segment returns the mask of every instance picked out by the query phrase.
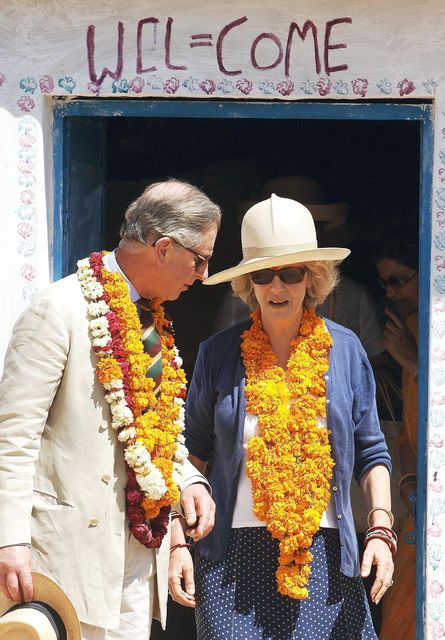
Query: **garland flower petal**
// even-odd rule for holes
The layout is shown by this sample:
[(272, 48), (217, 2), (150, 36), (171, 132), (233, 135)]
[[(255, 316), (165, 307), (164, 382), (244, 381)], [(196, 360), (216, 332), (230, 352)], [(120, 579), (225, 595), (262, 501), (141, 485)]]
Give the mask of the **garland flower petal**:
[(322, 320), (312, 310), (304, 312), (298, 336), (291, 342), (291, 351), (286, 372), (277, 365), (277, 358), (272, 350), (269, 339), (263, 328), (259, 310), (252, 313), (252, 326), (243, 333), (241, 350), (246, 372), (245, 392), (248, 411), (257, 416), (260, 434), (251, 439), (248, 446), (247, 476), (251, 479), (255, 515), (263, 520), (272, 536), (279, 540), (279, 566), (276, 573), (278, 592), (296, 599), (307, 599), (312, 554), (309, 549), (319, 528), (321, 518), (328, 505), (333, 465), (328, 430), (318, 426), (317, 416), (326, 417), (326, 389), (324, 375), (329, 367), (329, 351), (333, 342)]
[(183, 478), (183, 465), (189, 453), (184, 445), (184, 401), (186, 390), (186, 380), (179, 354), (174, 342), (171, 322), (166, 319), (159, 301), (153, 301), (152, 312), (155, 327), (161, 339), (162, 377), (159, 392), (155, 395), (153, 379), (146, 376), (153, 358), (143, 350), (141, 325), (135, 304), (130, 300), (128, 287), (121, 275), (107, 270), (104, 264), (105, 253), (93, 253), (87, 258), (79, 261), (77, 275), (87, 306), (91, 342), (97, 357), (96, 375), (104, 390), (111, 412), (111, 425), (118, 433), (118, 440), (124, 444), (124, 456), (127, 467), (126, 501), (130, 530), (145, 547), (159, 547), (166, 532), (171, 506), (179, 500), (180, 494), (178, 486)]

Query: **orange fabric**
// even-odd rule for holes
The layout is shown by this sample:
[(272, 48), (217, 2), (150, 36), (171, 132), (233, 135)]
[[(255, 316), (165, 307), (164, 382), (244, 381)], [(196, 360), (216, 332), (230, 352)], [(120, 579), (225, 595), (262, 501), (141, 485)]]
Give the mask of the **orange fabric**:
[[(409, 443), (416, 454), (417, 450), (417, 431), (418, 409), (418, 384), (413, 375), (404, 368), (402, 374), (403, 415), (403, 425), (400, 431), (398, 442), (399, 446), (404, 443)], [(418, 342), (418, 314), (416, 313), (407, 318), (407, 327)]]
[(379, 636), (379, 640), (415, 640), (416, 632), (416, 608), (415, 604), (416, 590), (416, 544), (407, 544), (404, 540), (405, 534), (412, 534), (414, 530), (414, 519), (409, 515), (399, 539), (398, 549), (395, 561), (394, 584), (383, 598), (382, 625)]
[[(416, 626), (416, 544), (407, 544), (406, 540), (412, 539), (415, 529), (415, 525), (413, 517), (409, 515), (400, 534), (397, 554), (395, 560), (394, 584), (383, 598), (382, 625), (379, 636), (379, 640), (415, 640)], [(409, 443), (416, 454), (417, 450), (418, 391), (418, 384), (412, 374), (403, 369), (402, 373), (403, 415), (403, 426), (400, 432), (398, 444)], [(407, 318), (407, 327), (418, 341), (418, 317), (417, 313)]]

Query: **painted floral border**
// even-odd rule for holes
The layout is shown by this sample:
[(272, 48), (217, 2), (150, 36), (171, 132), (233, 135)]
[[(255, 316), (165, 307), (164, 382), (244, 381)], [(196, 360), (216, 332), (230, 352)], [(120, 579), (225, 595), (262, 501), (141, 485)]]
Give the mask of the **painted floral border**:
[(20, 190), (18, 206), (16, 210), (18, 243), (17, 250), (22, 257), (23, 262), (20, 270), (22, 281), (22, 294), (25, 303), (29, 303), (36, 295), (37, 289), (35, 281), (37, 273), (35, 264), (36, 244), (36, 185), (37, 125), (35, 120), (28, 116), (23, 116), (17, 120), (18, 144), (18, 182)]
[[(130, 79), (109, 80), (109, 84), (99, 84), (89, 81), (85, 87), (70, 74), (55, 79), (50, 75), (44, 75), (38, 78), (32, 75), (21, 78), (17, 85), (21, 93), (16, 103), (20, 111), (28, 113), (35, 108), (37, 95), (77, 95), (92, 94), (97, 96), (101, 94), (121, 96), (136, 94), (154, 95), (158, 93), (166, 96), (181, 95), (234, 97), (253, 96), (262, 96), (271, 98), (304, 97), (339, 97), (364, 98), (370, 95), (408, 97), (421, 88), (422, 92), (432, 96), (436, 95), (438, 83), (434, 78), (426, 78), (419, 87), (411, 80), (406, 77), (394, 82), (384, 77), (372, 83), (367, 77), (357, 77), (350, 80), (340, 79), (333, 80), (323, 76), (314, 79), (306, 78), (297, 82), (288, 78), (277, 80), (265, 79), (254, 81), (244, 77), (238, 79), (218, 78), (201, 78), (191, 75), (184, 79), (173, 76), (164, 79), (161, 75), (152, 74), (146, 77), (136, 76)], [(7, 83), (6, 75), (0, 72), (0, 88)]]

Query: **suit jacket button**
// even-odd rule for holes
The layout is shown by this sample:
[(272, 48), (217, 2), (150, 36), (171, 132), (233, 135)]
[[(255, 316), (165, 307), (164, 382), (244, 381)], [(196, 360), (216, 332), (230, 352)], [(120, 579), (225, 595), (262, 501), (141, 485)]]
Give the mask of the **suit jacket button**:
[(96, 519), (95, 518), (91, 519), (89, 523), (89, 527), (97, 527), (99, 523), (100, 522)]
[(108, 484), (110, 482), (111, 478), (112, 477), (108, 474), (104, 474), (101, 479), (105, 484)]

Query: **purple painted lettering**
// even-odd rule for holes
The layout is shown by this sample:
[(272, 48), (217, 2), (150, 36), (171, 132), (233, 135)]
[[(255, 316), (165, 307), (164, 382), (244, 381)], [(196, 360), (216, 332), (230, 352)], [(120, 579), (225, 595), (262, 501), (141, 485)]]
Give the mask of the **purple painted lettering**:
[[(274, 68), (280, 64), (283, 58), (283, 49), (282, 44), (278, 37), (272, 33), (263, 33), (256, 37), (252, 44), (251, 49), (251, 61), (254, 68), (258, 70), (266, 70)], [(276, 45), (278, 50), (278, 54), (276, 60), (269, 65), (261, 66), (257, 63), (256, 56), (256, 49), (260, 41), (265, 39), (272, 40)]]
[(339, 18), (326, 22), (324, 46), (324, 61), (325, 71), (328, 76), (334, 72), (347, 70), (349, 65), (345, 64), (330, 67), (329, 61), (329, 51), (337, 49), (345, 48), (348, 46), (343, 43), (330, 45), (330, 38), (332, 29), (335, 25), (343, 23), (350, 24), (352, 23), (352, 19), (348, 17)]
[(223, 63), (223, 46), (224, 40), (227, 35), (231, 30), (247, 21), (249, 19), (245, 16), (228, 24), (223, 28), (219, 34), (216, 47), (217, 51), (217, 59), (219, 70), (226, 75), (233, 76), (241, 74), (243, 70), (230, 70), (226, 69)]
[(212, 34), (208, 33), (203, 33), (201, 34), (197, 34), (191, 35), (191, 38), (192, 42), (188, 45), (192, 48), (204, 46), (208, 46), (211, 47), (213, 46), (212, 42), (210, 42), (212, 39)]
[(290, 74), (290, 56), (292, 45), (293, 35), (296, 29), (301, 40), (305, 40), (309, 29), (311, 29), (314, 43), (314, 50), (316, 73), (319, 74), (321, 70), (321, 65), (319, 51), (317, 26), (310, 20), (307, 20), (304, 24), (302, 30), (297, 23), (291, 22), (289, 29), (287, 42), (285, 56), (285, 75), (287, 78)]
[(138, 22), (137, 31), (137, 56), (136, 73), (139, 74), (148, 72), (152, 72), (156, 70), (155, 66), (143, 68), (142, 57), (142, 36), (143, 28), (144, 24), (151, 24), (155, 25), (159, 23), (159, 19), (152, 17), (143, 19)]
[(102, 70), (101, 74), (98, 79), (96, 72), (94, 56), (95, 56), (95, 25), (89, 25), (87, 32), (87, 52), (89, 75), (91, 81), (98, 86), (100, 86), (107, 75), (113, 79), (118, 81), (121, 77), (123, 68), (123, 51), (124, 29), (123, 23), (119, 21), (118, 26), (118, 53), (116, 69), (114, 72), (105, 67)]
[(165, 63), (167, 68), (173, 70), (185, 70), (188, 68), (185, 66), (175, 65), (171, 63), (171, 46), (172, 28), (173, 20), (170, 16), (167, 21), (166, 31), (165, 38)]

